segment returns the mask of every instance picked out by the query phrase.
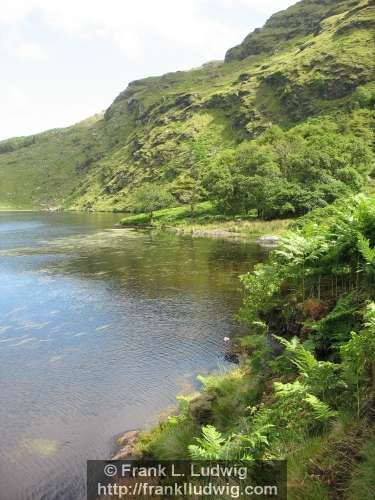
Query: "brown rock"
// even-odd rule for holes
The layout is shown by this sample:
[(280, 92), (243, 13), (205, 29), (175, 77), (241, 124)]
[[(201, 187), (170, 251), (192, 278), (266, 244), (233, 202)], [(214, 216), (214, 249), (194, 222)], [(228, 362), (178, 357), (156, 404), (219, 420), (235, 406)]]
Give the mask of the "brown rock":
[(131, 431), (128, 431), (123, 434), (117, 439), (117, 443), (121, 446), (123, 446), (127, 444), (134, 444), (134, 442), (138, 439), (139, 435), (139, 431), (135, 430)]
[(121, 447), (115, 454), (112, 458), (112, 460), (123, 460), (135, 457), (135, 448), (140, 432), (135, 430), (131, 431), (128, 431), (121, 435), (117, 440), (117, 442)]

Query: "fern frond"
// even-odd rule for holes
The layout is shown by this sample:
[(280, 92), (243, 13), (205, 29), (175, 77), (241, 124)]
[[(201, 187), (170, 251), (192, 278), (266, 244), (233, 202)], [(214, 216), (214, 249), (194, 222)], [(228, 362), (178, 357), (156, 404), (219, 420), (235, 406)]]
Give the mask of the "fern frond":
[(357, 243), (358, 249), (365, 260), (367, 265), (372, 265), (375, 261), (375, 248), (371, 248), (369, 240), (365, 238), (362, 234), (358, 235)]
[(320, 400), (315, 396), (309, 393), (304, 399), (305, 403), (306, 401), (312, 409), (314, 413), (314, 418), (321, 422), (326, 422), (331, 419), (335, 417), (338, 413), (333, 410), (325, 403)]

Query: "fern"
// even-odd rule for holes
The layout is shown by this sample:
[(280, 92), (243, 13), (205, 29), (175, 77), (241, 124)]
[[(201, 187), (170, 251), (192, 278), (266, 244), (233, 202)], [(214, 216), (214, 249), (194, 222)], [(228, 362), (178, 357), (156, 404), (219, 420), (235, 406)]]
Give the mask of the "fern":
[(304, 399), (312, 409), (314, 414), (314, 418), (318, 421), (324, 423), (328, 422), (331, 419), (337, 416), (337, 412), (333, 411), (328, 405), (320, 400), (315, 396), (309, 393)]
[(271, 424), (267, 424), (260, 428), (256, 429), (249, 434), (241, 435), (239, 436), (241, 440), (245, 445), (245, 448), (250, 450), (254, 452), (258, 447), (266, 445), (268, 447), (270, 443), (266, 433), (275, 426)]
[(358, 249), (364, 259), (367, 266), (372, 266), (375, 262), (375, 248), (371, 248), (370, 245), (370, 241), (367, 239), (361, 234), (359, 234), (358, 237), (357, 246), (358, 244)]
[(290, 341), (278, 336), (274, 336), (286, 349), (290, 353), (291, 353), (293, 358), (292, 361), (298, 368), (300, 372), (308, 376), (316, 367), (318, 363), (313, 354), (304, 348), (297, 337), (295, 337)]
[(212, 425), (209, 425), (202, 428), (202, 438), (196, 438), (198, 445), (191, 445), (188, 447), (190, 455), (194, 460), (218, 460), (227, 458), (226, 440), (220, 432)]
[(283, 399), (292, 398), (296, 398), (299, 394), (304, 396), (307, 392), (307, 387), (298, 380), (296, 380), (292, 383), (286, 383), (286, 384), (279, 382), (275, 382), (274, 385), (276, 396)]
[(318, 361), (311, 352), (306, 349), (300, 342), (298, 338), (296, 337), (289, 341), (280, 337), (275, 337), (286, 349), (292, 356), (292, 362), (298, 369), (301, 376), (309, 391), (316, 395), (322, 396), (324, 400), (328, 396), (332, 401), (336, 398), (336, 389), (343, 389), (347, 386), (339, 375), (340, 366), (334, 363), (327, 361)]
[(277, 412), (280, 428), (284, 422), (286, 428), (283, 433), (288, 429), (293, 432), (292, 434), (296, 433), (302, 436), (316, 429), (327, 423), (336, 416), (336, 412), (326, 403), (322, 401), (316, 396), (308, 392), (307, 386), (296, 379), (293, 383), (284, 384), (279, 382), (274, 384), (276, 395), (279, 401), (277, 405), (278, 411)]
[(373, 302), (372, 302), (367, 305), (365, 315), (365, 327), (373, 332), (375, 332), (375, 303)]

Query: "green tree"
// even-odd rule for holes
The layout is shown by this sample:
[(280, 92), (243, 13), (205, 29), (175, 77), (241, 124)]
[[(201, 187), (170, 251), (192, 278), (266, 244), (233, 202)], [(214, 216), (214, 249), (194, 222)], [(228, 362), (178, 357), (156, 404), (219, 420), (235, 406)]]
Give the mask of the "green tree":
[(251, 210), (257, 210), (259, 217), (265, 219), (290, 216), (302, 215), (318, 207), (324, 207), (337, 199), (360, 191), (368, 181), (368, 177), (374, 169), (375, 157), (370, 147), (370, 140), (355, 136), (348, 126), (343, 134), (333, 121), (319, 119), (297, 126), (286, 132), (278, 127), (273, 127), (255, 141), (245, 141), (235, 149), (227, 149), (214, 156), (211, 160), (205, 180), (205, 184), (209, 197), (218, 204), (223, 211), (230, 213), (246, 214)]
[(154, 211), (171, 206), (173, 203), (173, 197), (167, 189), (157, 184), (147, 183), (136, 189), (132, 197), (132, 206), (134, 211), (139, 213), (142, 212), (148, 213), (152, 223)]
[(209, 160), (209, 149), (208, 138), (198, 136), (188, 142), (186, 151), (179, 163), (175, 166), (176, 176), (170, 187), (170, 191), (178, 202), (184, 204), (190, 204), (191, 214), (194, 215), (196, 204), (201, 201), (207, 198), (207, 192), (204, 185), (204, 180)]
[(199, 176), (194, 176), (184, 173), (179, 176), (175, 180), (170, 187), (170, 190), (174, 197), (177, 199), (179, 203), (186, 204), (190, 205), (191, 214), (194, 214), (196, 204), (200, 201), (203, 200), (206, 195), (206, 191)]

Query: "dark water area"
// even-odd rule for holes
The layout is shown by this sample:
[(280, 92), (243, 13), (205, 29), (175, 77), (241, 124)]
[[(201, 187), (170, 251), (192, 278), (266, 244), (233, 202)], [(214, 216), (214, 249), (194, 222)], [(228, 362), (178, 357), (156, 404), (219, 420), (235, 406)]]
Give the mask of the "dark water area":
[(115, 435), (126, 430), (150, 426), (161, 413), (174, 404), (176, 394), (193, 390), (197, 374), (228, 369), (223, 337), (236, 335), (239, 328), (232, 317), (240, 305), (239, 276), (262, 258), (261, 250), (255, 245), (211, 239), (197, 239), (170, 234), (120, 229), (113, 227), (120, 217), (112, 214), (68, 214), (0, 213), (0, 500), (78, 500), (85, 497), (86, 459), (106, 459), (112, 454)]

